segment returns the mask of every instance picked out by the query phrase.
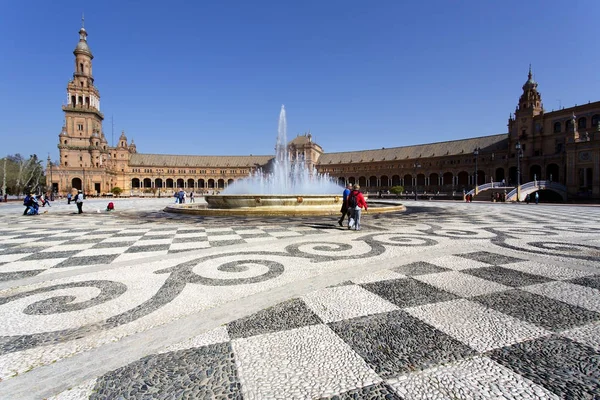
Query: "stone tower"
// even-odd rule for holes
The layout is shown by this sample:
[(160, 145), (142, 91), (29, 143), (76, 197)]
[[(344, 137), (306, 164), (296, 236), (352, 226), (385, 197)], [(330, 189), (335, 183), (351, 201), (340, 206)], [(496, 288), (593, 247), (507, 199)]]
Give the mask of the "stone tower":
[(510, 138), (512, 142), (521, 141), (525, 141), (535, 133), (534, 117), (544, 113), (541, 96), (537, 89), (538, 84), (534, 81), (530, 64), (529, 68), (528, 79), (522, 87), (523, 91), (520, 97), (518, 105), (516, 108), (514, 118), (509, 118), (509, 128)]
[(94, 85), (94, 80), (92, 72), (92, 65), (93, 55), (87, 43), (87, 34), (82, 17), (82, 25), (79, 31), (79, 40), (73, 52), (75, 56), (73, 78), (67, 85), (67, 104), (62, 106), (64, 113), (64, 125), (59, 136), (60, 170), (68, 174), (72, 178), (60, 183), (61, 187), (67, 189), (71, 187), (75, 189), (82, 189), (86, 192), (99, 192), (104, 191), (105, 178), (104, 173), (109, 150), (107, 141), (102, 130), (103, 115), (100, 111), (100, 97), (98, 89)]

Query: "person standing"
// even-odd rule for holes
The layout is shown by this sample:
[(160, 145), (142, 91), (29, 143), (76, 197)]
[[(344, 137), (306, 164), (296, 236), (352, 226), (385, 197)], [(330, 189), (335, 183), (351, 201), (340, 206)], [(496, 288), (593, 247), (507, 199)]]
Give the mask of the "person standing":
[(195, 202), (194, 197), (194, 193), (195, 192), (191, 191), (189, 196), (190, 198), (190, 203), (194, 203)]
[(348, 209), (347, 200), (348, 196), (351, 192), (352, 186), (352, 184), (348, 184), (343, 192), (343, 199), (341, 209), (340, 211), (342, 214), (341, 218), (338, 221), (339, 226), (343, 227), (343, 223), (346, 216), (347, 215), (348, 215), (348, 219), (350, 219), (350, 215)]
[(66, 204), (70, 204), (71, 203), (72, 195), (70, 191), (67, 195), (67, 199), (68, 203)]
[(360, 224), (361, 212), (364, 207), (365, 212), (368, 207), (363, 195), (359, 190), (360, 186), (358, 184), (354, 184), (353, 190), (348, 196), (347, 203), (350, 214), (350, 218), (349, 229), (360, 230)]
[(81, 190), (80, 189), (75, 197), (75, 201), (78, 209), (78, 214), (84, 213), (83, 212), (82, 208), (83, 204), (83, 195)]
[(539, 194), (536, 190), (535, 195), (535, 204), (537, 205), (539, 202)]

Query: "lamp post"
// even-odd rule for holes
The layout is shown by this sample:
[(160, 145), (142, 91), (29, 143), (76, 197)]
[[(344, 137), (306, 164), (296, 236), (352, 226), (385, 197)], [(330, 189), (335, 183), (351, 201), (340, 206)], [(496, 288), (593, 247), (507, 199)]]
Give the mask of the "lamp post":
[(414, 190), (415, 200), (417, 200), (417, 185), (418, 181), (417, 176), (417, 168), (419, 168), (422, 166), (418, 163), (414, 163), (413, 166), (415, 171), (414, 186)]
[(85, 167), (82, 167), (83, 171), (83, 175), (82, 190), (82, 196), (84, 200), (85, 198)]
[(519, 203), (520, 199), (520, 160), (522, 156), (522, 148), (520, 142), (518, 141), (515, 146), (517, 159), (517, 200)]
[(475, 166), (474, 185), (475, 189), (474, 190), (475, 195), (479, 194), (478, 193), (478, 157), (480, 148), (479, 147), (475, 148), (473, 155), (474, 153), (475, 157)]

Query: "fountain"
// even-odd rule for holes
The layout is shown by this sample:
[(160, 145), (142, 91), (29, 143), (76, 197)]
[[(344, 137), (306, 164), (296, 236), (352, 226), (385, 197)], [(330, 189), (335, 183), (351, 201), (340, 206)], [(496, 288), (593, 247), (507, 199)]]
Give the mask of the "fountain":
[[(208, 215), (251, 215), (270, 216), (329, 215), (339, 215), (341, 206), (343, 187), (339, 185), (327, 174), (320, 174), (314, 167), (309, 168), (303, 158), (290, 160), (287, 144), (287, 125), (285, 108), (282, 104), (280, 113), (275, 157), (272, 162), (271, 172), (265, 173), (259, 169), (246, 178), (237, 181), (230, 185), (218, 195), (205, 195), (204, 197), (208, 206), (199, 204), (170, 205), (164, 211), (180, 213)], [(378, 212), (398, 211), (405, 210), (403, 206), (396, 205), (388, 207), (380, 208)]]

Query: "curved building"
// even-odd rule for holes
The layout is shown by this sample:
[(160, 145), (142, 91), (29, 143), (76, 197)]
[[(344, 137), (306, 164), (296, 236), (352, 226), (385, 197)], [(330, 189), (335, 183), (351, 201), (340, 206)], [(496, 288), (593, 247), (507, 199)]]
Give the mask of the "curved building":
[[(556, 182), (565, 185), (569, 199), (600, 200), (600, 101), (549, 112), (544, 111), (541, 95), (530, 68), (514, 113), (509, 116), (507, 133), (434, 143), (347, 152), (325, 152), (314, 140), (310, 133), (298, 136), (287, 144), (292, 158), (303, 157), (306, 163), (335, 178), (341, 183), (358, 183), (367, 191), (387, 190), (393, 186), (404, 186), (406, 190), (431, 193), (459, 193), (489, 182), (505, 182), (505, 186), (515, 186), (520, 171), (520, 183), (543, 180)], [(198, 192), (219, 190), (259, 168), (267, 168), (274, 155), (220, 156), (141, 154), (123, 131), (115, 147), (109, 145), (102, 128), (104, 117), (100, 110), (100, 94), (94, 83), (92, 72), (93, 55), (87, 41), (87, 33), (82, 24), (74, 53), (75, 59), (73, 78), (67, 85), (67, 103), (62, 108), (65, 115), (65, 123), (59, 135), (60, 165), (48, 164), (50, 179), (55, 192), (63, 194), (74, 189), (82, 189), (89, 195), (107, 194), (115, 187), (120, 187), (125, 195), (168, 195), (181, 188)]]

